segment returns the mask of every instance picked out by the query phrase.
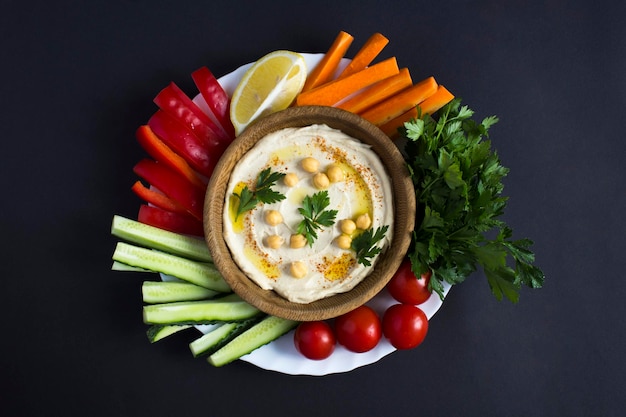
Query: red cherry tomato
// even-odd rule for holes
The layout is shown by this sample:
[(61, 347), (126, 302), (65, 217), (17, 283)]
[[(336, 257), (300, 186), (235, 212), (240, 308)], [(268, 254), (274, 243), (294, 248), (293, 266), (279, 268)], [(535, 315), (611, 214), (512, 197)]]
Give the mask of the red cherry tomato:
[(375, 311), (370, 307), (363, 305), (335, 319), (335, 329), (338, 342), (352, 352), (360, 353), (368, 351), (374, 348), (378, 343), (382, 336), (382, 328), (380, 319)]
[(329, 324), (323, 321), (314, 321), (310, 322), (304, 322), (298, 325), (294, 334), (294, 344), (297, 350), (304, 356), (309, 359), (316, 360), (321, 360), (330, 356), (335, 349), (336, 339), (331, 327)]
[(387, 285), (387, 290), (394, 299), (401, 303), (417, 305), (424, 303), (432, 295), (428, 288), (431, 276), (431, 272), (425, 273), (418, 279), (411, 269), (411, 263), (409, 259), (405, 259), (397, 271)]
[(389, 307), (384, 314), (382, 323), (384, 335), (397, 350), (410, 349), (416, 347), (422, 343), (426, 336), (428, 329), (428, 320), (426, 314), (416, 306), (408, 304), (396, 304)]

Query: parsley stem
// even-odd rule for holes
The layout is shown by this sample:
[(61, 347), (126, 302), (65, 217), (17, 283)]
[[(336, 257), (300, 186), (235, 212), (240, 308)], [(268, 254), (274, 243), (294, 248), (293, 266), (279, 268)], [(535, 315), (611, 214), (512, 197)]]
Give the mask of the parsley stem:
[(439, 177), (435, 179), (436, 180), (430, 182), (424, 187), (419, 191), (419, 194), (418, 199), (421, 199), (424, 194), (434, 185), (441, 181), (442, 181), (442, 177)]

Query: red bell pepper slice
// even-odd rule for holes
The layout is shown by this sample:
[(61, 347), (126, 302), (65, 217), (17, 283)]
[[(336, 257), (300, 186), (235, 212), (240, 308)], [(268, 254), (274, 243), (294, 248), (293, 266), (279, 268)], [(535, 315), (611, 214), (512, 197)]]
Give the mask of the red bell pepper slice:
[(175, 152), (156, 136), (149, 125), (141, 125), (136, 132), (136, 137), (139, 143), (148, 154), (157, 161), (167, 165), (184, 177), (196, 186), (205, 189), (208, 181), (204, 179), (179, 155)]
[(173, 232), (188, 235), (199, 236), (203, 236), (204, 232), (202, 222), (186, 214), (177, 213), (161, 209), (161, 208), (145, 205), (141, 205), (139, 210), (138, 217), (139, 222)]
[(167, 113), (161, 110), (157, 110), (149, 120), (148, 124), (154, 133), (168, 146), (188, 162), (189, 165), (201, 174), (209, 178), (222, 152), (210, 151), (202, 141), (189, 129)]
[(187, 209), (161, 192), (147, 187), (140, 181), (136, 181), (130, 189), (140, 198), (146, 202), (162, 209), (178, 213), (188, 213)]
[(235, 137), (235, 131), (232, 123), (230, 119), (230, 98), (226, 92), (219, 83), (216, 78), (207, 67), (201, 67), (191, 74), (193, 80), (211, 112), (215, 117), (230, 139), (231, 142)]
[(174, 82), (170, 82), (153, 100), (160, 109), (168, 113), (192, 130), (200, 139), (205, 140), (208, 147), (219, 146), (220, 142), (229, 139), (218, 125), (191, 100)]
[(197, 219), (202, 222), (205, 191), (194, 186), (170, 168), (165, 165), (149, 159), (143, 159), (135, 165), (133, 169), (136, 174), (170, 198), (178, 203)]

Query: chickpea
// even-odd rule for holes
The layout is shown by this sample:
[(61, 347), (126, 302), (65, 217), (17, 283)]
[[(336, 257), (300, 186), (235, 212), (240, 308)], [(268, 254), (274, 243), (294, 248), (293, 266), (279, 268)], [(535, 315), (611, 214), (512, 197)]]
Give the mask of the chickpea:
[(301, 166), (306, 172), (313, 173), (318, 171), (319, 167), (319, 161), (316, 159), (312, 157), (305, 157), (301, 162)]
[(306, 246), (307, 242), (306, 237), (302, 234), (292, 234), (290, 237), (290, 248), (297, 249)]
[(329, 187), (330, 183), (329, 179), (326, 174), (322, 173), (318, 173), (313, 176), (313, 185), (318, 189), (326, 189)]
[(279, 211), (275, 210), (268, 210), (265, 214), (265, 220), (268, 225), (275, 226), (282, 223), (283, 221), (283, 217), (281, 213)]
[(357, 217), (355, 224), (356, 224), (356, 227), (362, 230), (366, 230), (367, 229), (371, 226), (372, 222), (368, 212)]
[(297, 278), (301, 278), (305, 276), (308, 272), (308, 269), (305, 263), (300, 261), (296, 261), (291, 263), (290, 268), (290, 272), (293, 277)]
[(351, 237), (345, 234), (342, 234), (336, 238), (335, 242), (338, 247), (342, 249), (350, 249), (352, 240)]
[(284, 241), (284, 240), (281, 236), (277, 235), (271, 235), (266, 238), (266, 245), (271, 248), (273, 249), (277, 249), (283, 245)]
[(350, 219), (343, 219), (340, 224), (340, 228), (343, 233), (347, 235), (351, 235), (355, 231), (357, 226), (356, 225), (354, 221)]
[(291, 187), (295, 186), (298, 182), (299, 180), (297, 174), (293, 173), (288, 173), (283, 177), (283, 181), (286, 186)]
[(332, 182), (340, 182), (344, 180), (345, 176), (343, 169), (339, 166), (335, 164), (328, 166), (326, 173), (331, 183)]

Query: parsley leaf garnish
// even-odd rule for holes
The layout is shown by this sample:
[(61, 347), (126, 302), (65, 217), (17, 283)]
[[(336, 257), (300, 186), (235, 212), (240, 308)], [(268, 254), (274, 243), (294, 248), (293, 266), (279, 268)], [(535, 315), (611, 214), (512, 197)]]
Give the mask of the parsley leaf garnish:
[(439, 110), (437, 119), (427, 115), (406, 123), (399, 131), (407, 140), (405, 151), (408, 167), (416, 189), (417, 205), (419, 209), (409, 255), (414, 273), (419, 274), (432, 270), (430, 289), (443, 298), (443, 281), (453, 285), (462, 282), (480, 266), (484, 272), (494, 296), (500, 300), (504, 297), (517, 303), (521, 285), (540, 289), (545, 279), (543, 272), (533, 264), (535, 257), (529, 249), (533, 242), (527, 239), (512, 240), (512, 230), (499, 218), (504, 212), (508, 198), (502, 196), (503, 180), (509, 170), (501, 165), (498, 155), (491, 148), (488, 133), (490, 127), (499, 121), (495, 116), (487, 117), (479, 123), (473, 119), (474, 112), (457, 98)]
[(284, 200), (286, 197), (282, 194), (270, 188), (278, 181), (284, 177), (285, 173), (272, 172), (270, 168), (267, 168), (260, 172), (257, 178), (254, 191), (250, 190), (246, 184), (239, 194), (232, 193), (239, 198), (239, 203), (235, 217), (236, 219), (243, 213), (254, 208), (259, 202), (268, 204)]
[(382, 249), (375, 245), (383, 239), (388, 229), (388, 225), (385, 225), (375, 230), (371, 228), (363, 232), (354, 238), (351, 243), (351, 248), (356, 252), (357, 262), (365, 266), (371, 266), (370, 258), (374, 257), (380, 253)]
[(321, 230), (323, 226), (327, 227), (333, 225), (338, 211), (336, 210), (325, 210), (330, 204), (330, 198), (327, 191), (321, 191), (310, 196), (306, 196), (303, 201), (303, 206), (297, 210), (303, 216), (303, 220), (297, 225), (297, 233), (304, 235), (310, 247), (318, 237), (317, 230)]

